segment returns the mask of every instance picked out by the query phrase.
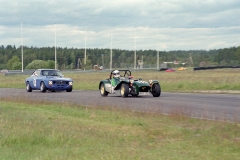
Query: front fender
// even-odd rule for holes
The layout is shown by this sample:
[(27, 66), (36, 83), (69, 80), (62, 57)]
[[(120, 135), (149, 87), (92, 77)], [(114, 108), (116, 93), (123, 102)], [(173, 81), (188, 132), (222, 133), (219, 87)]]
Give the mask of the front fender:
[(108, 85), (110, 84), (111, 86), (110, 80), (108, 79), (104, 80), (101, 80), (99, 84), (99, 90), (100, 88), (102, 83), (105, 85), (109, 84)]
[(152, 80), (152, 84), (155, 84), (160, 82), (157, 80)]
[(118, 90), (121, 89), (121, 85), (124, 83), (129, 84), (128, 82), (124, 81), (120, 81), (119, 85), (118, 83), (114, 90)]
[(47, 89), (48, 87), (49, 89), (49, 80), (43, 79), (41, 79), (40, 81), (39, 79), (40, 85), (42, 81), (45, 85)]

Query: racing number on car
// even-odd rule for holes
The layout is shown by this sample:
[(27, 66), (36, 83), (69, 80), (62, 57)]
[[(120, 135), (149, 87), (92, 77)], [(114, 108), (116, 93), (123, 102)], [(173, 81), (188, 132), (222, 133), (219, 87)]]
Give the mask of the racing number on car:
[(33, 80), (33, 84), (36, 88), (36, 79)]

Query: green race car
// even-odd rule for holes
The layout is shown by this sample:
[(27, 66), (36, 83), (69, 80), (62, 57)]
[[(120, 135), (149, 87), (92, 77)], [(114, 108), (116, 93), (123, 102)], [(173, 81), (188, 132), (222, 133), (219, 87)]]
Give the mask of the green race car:
[[(143, 93), (143, 96), (145, 92), (146, 94), (150, 93), (154, 96), (152, 97), (159, 97), (161, 94), (161, 88), (159, 82), (156, 80), (150, 80), (147, 82), (142, 80), (141, 78), (137, 79), (133, 79), (133, 77), (130, 70), (114, 70), (110, 72), (110, 77), (104, 80), (101, 80), (99, 84), (99, 88), (101, 96), (105, 97), (109, 95), (107, 94), (111, 94), (116, 93), (116, 90), (120, 90), (120, 93), (122, 97), (127, 97), (130, 95), (134, 97), (136, 97), (140, 94)], [(120, 73), (121, 71), (121, 75)]]

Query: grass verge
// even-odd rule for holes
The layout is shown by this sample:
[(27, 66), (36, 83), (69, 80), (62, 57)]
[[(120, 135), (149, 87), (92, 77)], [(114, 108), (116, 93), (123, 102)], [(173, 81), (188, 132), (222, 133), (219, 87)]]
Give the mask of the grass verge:
[(188, 118), (183, 115), (176, 113), (168, 116), (150, 113), (137, 112), (106, 107), (84, 107), (73, 104), (68, 104), (48, 103), (41, 101), (32, 101), (25, 99), (2, 98), (0, 106), (0, 126), (1, 130), (0, 135), (0, 155), (1, 159), (87, 159), (102, 159), (107, 160), (126, 159), (142, 159), (146, 160), (163, 159), (230, 159), (232, 160), (240, 158), (240, 124), (235, 123), (219, 122)]

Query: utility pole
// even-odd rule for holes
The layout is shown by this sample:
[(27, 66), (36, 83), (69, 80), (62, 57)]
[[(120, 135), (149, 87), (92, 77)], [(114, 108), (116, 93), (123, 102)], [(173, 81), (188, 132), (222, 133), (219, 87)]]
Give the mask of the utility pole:
[(136, 69), (136, 30), (135, 32), (135, 46), (134, 59), (134, 69)]
[(85, 38), (85, 48), (84, 61), (84, 72), (86, 69), (86, 57), (87, 59), (86, 54), (86, 41), (87, 31), (87, 27), (86, 25)]
[(101, 54), (102, 58), (102, 67), (105, 68), (104, 65), (104, 54)]
[(80, 66), (81, 60), (82, 59), (78, 58), (77, 67), (77, 69), (80, 69)]
[(56, 22), (55, 24), (55, 69), (57, 69), (57, 60), (56, 47)]
[(21, 51), (22, 65), (22, 73), (23, 71), (23, 48), (22, 35), (22, 19), (21, 21)]
[(110, 70), (112, 70), (112, 30), (111, 32), (111, 44), (110, 57)]
[(189, 53), (189, 57), (191, 64), (192, 67), (194, 67), (193, 63), (192, 54), (193, 53)]
[[(157, 45), (158, 43), (157, 48), (158, 48), (157, 51), (157, 69), (159, 69), (159, 47), (160, 49), (158, 42)], [(158, 41), (159, 39), (159, 29), (158, 31)]]

